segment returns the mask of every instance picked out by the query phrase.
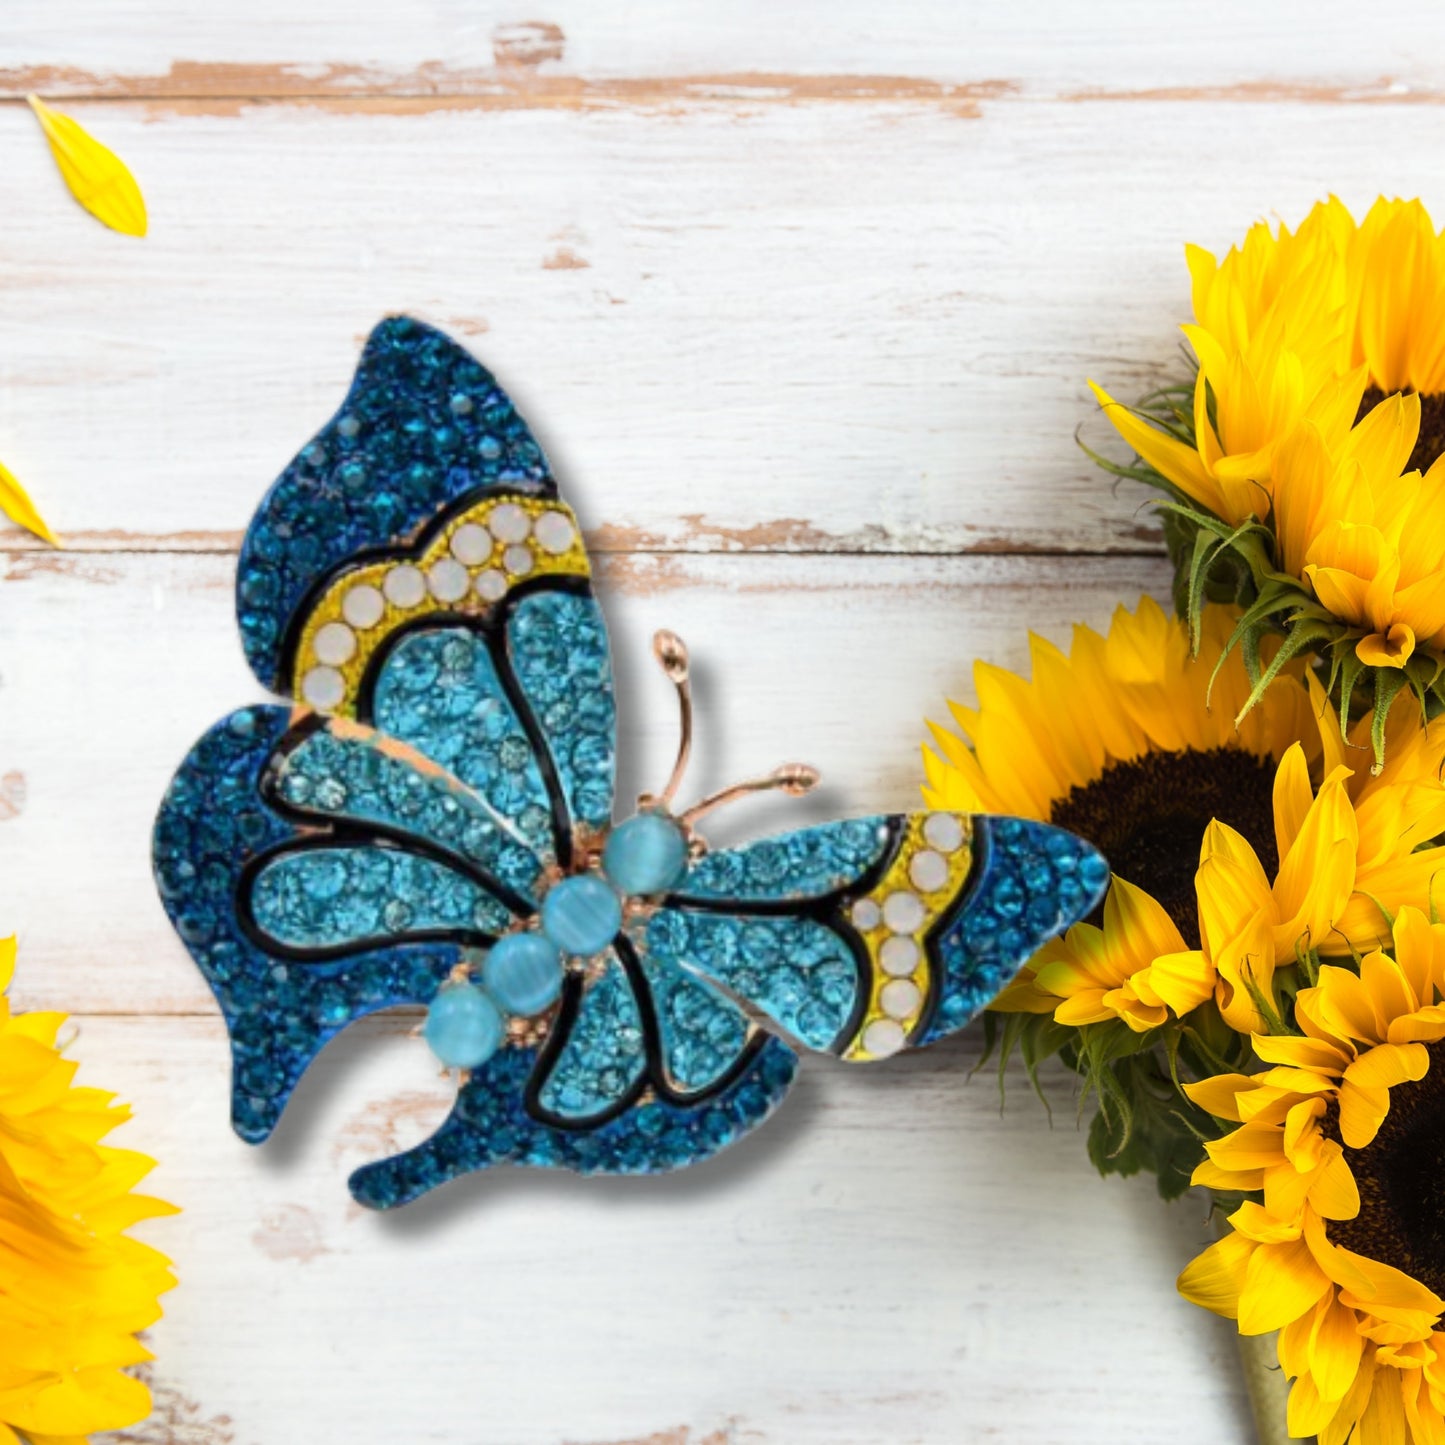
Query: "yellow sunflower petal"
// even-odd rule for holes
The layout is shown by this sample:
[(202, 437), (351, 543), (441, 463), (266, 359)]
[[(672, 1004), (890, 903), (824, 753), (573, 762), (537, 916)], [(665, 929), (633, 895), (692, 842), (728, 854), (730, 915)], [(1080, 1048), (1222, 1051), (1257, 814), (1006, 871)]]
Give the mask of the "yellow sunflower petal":
[(55, 546), (59, 546), (59, 541), (41, 515), (28, 494), (13, 473), (0, 462), (0, 511), (13, 521)]
[(1293, 1241), (1301, 1238), (1302, 1228), (1299, 1223), (1277, 1216), (1254, 1201), (1245, 1201), (1229, 1218), (1229, 1222), (1236, 1231), (1259, 1244), (1274, 1244)]
[(1330, 1220), (1350, 1220), (1358, 1217), (1361, 1205), (1358, 1187), (1343, 1150), (1334, 1140), (1325, 1140), (1323, 1147), (1322, 1162), (1316, 1175), (1310, 1183), (1307, 1195), (1310, 1205), (1322, 1218)]
[(132, 174), (119, 157), (95, 139), (75, 119), (54, 110), (32, 94), (26, 98), (41, 125), (66, 185), (79, 203), (104, 224), (124, 234), (141, 237), (147, 233), (147, 218), (144, 200)]
[(1359, 831), (1345, 784), (1348, 774), (1345, 769), (1336, 769), (1322, 784), (1281, 864), (1273, 890), (1279, 919), (1275, 933), (1275, 948), (1290, 957), (1301, 942), (1319, 940), (1329, 935), (1354, 890)]
[(1430, 1066), (1430, 1057), (1427, 1048), (1422, 1043), (1409, 1043), (1397, 1045), (1387, 1043), (1379, 1045), (1363, 1053), (1347, 1068), (1344, 1077), (1348, 1084), (1367, 1089), (1382, 1087), (1387, 1089), (1409, 1081), (1418, 1081), (1424, 1077)]
[(1301, 1375), (1292, 1382), (1288, 1398), (1286, 1426), (1290, 1440), (1314, 1439), (1331, 1422), (1339, 1407), (1336, 1401), (1323, 1401), (1310, 1375)]
[(1196, 450), (1166, 435), (1138, 417), (1124, 405), (1116, 401), (1091, 380), (1089, 385), (1105, 414), (1126, 442), (1146, 461), (1188, 495), (1214, 512), (1223, 511), (1223, 498), (1218, 486), (1205, 470)]
[(1385, 633), (1374, 632), (1362, 637), (1356, 644), (1356, 654), (1366, 666), (1398, 668), (1404, 667), (1414, 652), (1416, 643), (1415, 633), (1407, 623), (1394, 622)]
[(1316, 1308), (1309, 1341), (1310, 1375), (1323, 1401), (1335, 1403), (1342, 1399), (1354, 1383), (1363, 1351), (1364, 1342), (1359, 1333), (1354, 1311), (1340, 1305), (1331, 1291)]
[(1258, 1246), (1243, 1236), (1232, 1232), (1211, 1246), (1193, 1260), (1178, 1277), (1177, 1288), (1182, 1295), (1193, 1303), (1227, 1318), (1235, 1319), (1241, 1294), (1244, 1287), (1249, 1263)]
[(1259, 1245), (1248, 1260), (1238, 1306), (1239, 1332), (1247, 1335), (1268, 1333), (1313, 1308), (1332, 1284), (1316, 1262), (1305, 1240), (1301, 1238), (1287, 1243)]
[(1216, 1117), (1239, 1122), (1241, 1118), (1238, 1103), (1239, 1095), (1253, 1090), (1257, 1084), (1252, 1076), (1236, 1073), (1213, 1076), (1197, 1082), (1184, 1084), (1184, 1091), (1190, 1101)]
[(1251, 1040), (1255, 1054), (1263, 1061), (1328, 1076), (1342, 1073), (1354, 1056), (1321, 1039), (1293, 1036), (1255, 1034)]
[[(1197, 1165), (1191, 1177), (1191, 1184), (1225, 1192), (1251, 1192), (1266, 1189), (1266, 1169), (1231, 1170), (1222, 1167), (1207, 1157)], [(1274, 1173), (1294, 1172), (1274, 1170)]]
[(1187, 950), (1162, 954), (1154, 959), (1145, 976), (1149, 987), (1176, 1016), (1182, 1018), (1210, 998), (1215, 990), (1218, 978), (1216, 969), (1200, 950)]
[(1273, 791), (1273, 809), (1277, 856), (1282, 859), (1287, 857), (1304, 824), (1314, 800), (1314, 792), (1310, 782), (1308, 765), (1302, 746), (1297, 742), (1288, 749), (1277, 767)]
[(1346, 1146), (1352, 1149), (1363, 1149), (1373, 1141), (1389, 1110), (1389, 1089), (1384, 1087), (1367, 1087), (1346, 1083), (1341, 1086), (1338, 1097), (1340, 1134)]

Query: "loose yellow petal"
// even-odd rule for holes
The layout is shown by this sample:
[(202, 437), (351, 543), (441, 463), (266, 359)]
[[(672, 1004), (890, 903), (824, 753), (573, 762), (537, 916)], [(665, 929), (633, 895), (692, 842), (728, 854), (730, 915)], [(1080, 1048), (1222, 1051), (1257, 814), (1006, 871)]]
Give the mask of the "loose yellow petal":
[(59, 546), (58, 539), (41, 516), (26, 491), (12, 473), (0, 462), (0, 510), (12, 520), (53, 545)]
[(46, 105), (34, 94), (26, 98), (42, 126), (63, 179), (78, 202), (105, 225), (124, 234), (140, 237), (147, 233), (147, 215), (143, 196), (131, 172), (113, 152), (92, 137), (78, 122)]

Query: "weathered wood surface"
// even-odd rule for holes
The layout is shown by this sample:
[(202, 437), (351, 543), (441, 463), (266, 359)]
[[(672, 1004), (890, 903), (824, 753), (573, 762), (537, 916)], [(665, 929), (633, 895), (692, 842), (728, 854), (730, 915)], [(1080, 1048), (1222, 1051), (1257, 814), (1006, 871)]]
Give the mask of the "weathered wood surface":
[[(1146, 1184), (1097, 1181), (1083, 1157), (1068, 1080), (1052, 1078), (1053, 1130), (1019, 1078), (1002, 1116), (972, 1037), (870, 1073), (810, 1065), (794, 1100), (757, 1140), (691, 1174), (645, 1184), (507, 1175), (464, 1182), (390, 1220), (353, 1210), (343, 1188), (351, 1167), (423, 1137), (446, 1097), (403, 1018), (367, 1023), (325, 1055), (272, 1147), (251, 1152), (226, 1130), (224, 1037), (204, 988), (165, 924), (148, 881), (149, 821), (171, 767), (210, 720), (260, 694), (240, 661), (229, 595), (233, 549), (262, 488), (339, 400), (361, 336), (382, 312), (407, 309), (454, 330), (500, 373), (534, 423), (591, 532), (624, 680), (625, 790), (655, 781), (667, 758), (671, 715), (644, 653), (653, 627), (676, 626), (702, 657), (700, 783), (796, 755), (826, 769), (829, 807), (907, 806), (915, 799), (923, 718), (969, 695), (972, 658), (1022, 664), (1029, 625), (1055, 638), (1166, 581), (1155, 527), (1136, 490), (1103, 485), (1073, 441), (1109, 442), (1083, 387), (1090, 374), (1129, 394), (1176, 366), (1186, 238), (1220, 248), (1263, 213), (1293, 218), (1332, 187), (1357, 206), (1381, 189), (1441, 201), (1445, 11), (1410, 2), (1378, 26), (1344, 3), (957, 5), (558, 3), (536, 10), (488, 4), (8, 0), (0, 39), (0, 448), (76, 551), (52, 557), (8, 529), (0, 557), (0, 926), (23, 937), (17, 1003), (75, 1011), (86, 1075), (136, 1101), (129, 1141), (165, 1159), (158, 1182), (187, 1212), (155, 1230), (185, 1278), (156, 1334), (158, 1415), (121, 1439), (153, 1445), (282, 1445), (319, 1439), (449, 1445), (861, 1445), (1244, 1440), (1229, 1330), (1177, 1300), (1171, 1278), (1203, 1238), (1198, 1205), (1159, 1207)], [(135, 244), (91, 224), (66, 197), (20, 97), (31, 88), (65, 103), (132, 163), (152, 205), (152, 236)], [(782, 826), (781, 804), (742, 821)]]

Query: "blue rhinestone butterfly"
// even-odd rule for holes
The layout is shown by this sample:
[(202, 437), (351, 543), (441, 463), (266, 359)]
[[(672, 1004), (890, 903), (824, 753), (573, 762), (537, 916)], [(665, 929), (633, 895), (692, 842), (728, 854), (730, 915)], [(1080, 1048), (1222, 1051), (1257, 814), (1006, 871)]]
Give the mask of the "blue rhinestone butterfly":
[(263, 684), (296, 704), (247, 706), (212, 728), (186, 757), (164, 797), (154, 832), (155, 873), (167, 914), (218, 998), (233, 1044), (233, 1126), (252, 1143), (270, 1134), (303, 1071), (333, 1035), (364, 1014), (401, 1004), (426, 1007), (425, 1038), (461, 1080), (452, 1113), (425, 1144), (356, 1171), (351, 1192), (370, 1207), (397, 1206), (461, 1173), (503, 1163), (611, 1173), (657, 1173), (709, 1157), (760, 1123), (790, 1088), (801, 1047), (863, 1062), (933, 1041), (969, 1022), (1040, 944), (1094, 908), (1108, 877), (1104, 859), (1073, 835), (1033, 822), (942, 813), (878, 816), (835, 822), (710, 852), (696, 829), (704, 814), (742, 792), (769, 787), (806, 792), (817, 775), (794, 765), (680, 811), (673, 807), (691, 737), (686, 648), (667, 632), (654, 645), (682, 705), (683, 744), (669, 785), (613, 827), (614, 703), (607, 635), (575, 517), (561, 500), (541, 448), (490, 373), (445, 336), (411, 319), (389, 318), (373, 331), (342, 409), (300, 453), (265, 497), (243, 541), (236, 588), (244, 653)]

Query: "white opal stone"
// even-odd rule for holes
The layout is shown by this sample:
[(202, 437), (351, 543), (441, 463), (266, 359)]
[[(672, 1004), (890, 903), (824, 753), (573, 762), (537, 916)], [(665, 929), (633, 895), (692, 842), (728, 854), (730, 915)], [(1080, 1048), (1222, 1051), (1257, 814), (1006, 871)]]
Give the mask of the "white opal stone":
[(403, 564), (392, 568), (386, 575), (382, 585), (386, 598), (397, 607), (412, 608), (421, 603), (426, 595), (426, 579), (417, 567), (407, 564)]
[(878, 1058), (887, 1057), (897, 1053), (904, 1045), (906, 1041), (905, 1029), (893, 1019), (877, 1019), (866, 1027), (861, 1040), (863, 1048), (871, 1055)]
[(487, 525), (493, 536), (504, 543), (519, 543), (527, 538), (531, 530), (531, 519), (522, 507), (514, 503), (504, 503), (493, 509), (489, 516)]
[(478, 575), (474, 584), (475, 590), (482, 599), (489, 602), (496, 602), (504, 596), (508, 589), (507, 577), (497, 568), (489, 568)]
[(524, 544), (507, 546), (503, 556), (504, 566), (509, 573), (516, 577), (525, 576), (533, 570), (534, 560), (531, 548)]
[(569, 518), (561, 512), (548, 511), (537, 518), (534, 527), (535, 540), (544, 550), (553, 555), (565, 553), (572, 545), (576, 533)]
[(929, 815), (923, 826), (924, 837), (932, 847), (946, 853), (954, 852), (962, 845), (964, 834), (962, 822), (955, 814), (938, 812)]
[(912, 981), (905, 979), (893, 979), (881, 989), (879, 999), (881, 1007), (892, 1018), (901, 1020), (911, 1018), (917, 1011), (921, 1002), (921, 991)]
[(931, 850), (923, 850), (914, 855), (909, 866), (909, 877), (914, 886), (924, 893), (933, 893), (944, 887), (949, 878), (949, 863), (941, 853)]
[(427, 576), (428, 586), (434, 597), (443, 602), (454, 602), (465, 596), (470, 587), (470, 579), (466, 568), (458, 561), (448, 558), (442, 558), (430, 565)]
[(863, 898), (856, 901), (852, 906), (850, 915), (853, 925), (861, 931), (867, 932), (877, 927), (881, 921), (882, 915), (879, 905), (872, 898)]
[(342, 602), (342, 615), (353, 628), (368, 629), (380, 621), (384, 611), (385, 603), (381, 590), (369, 584), (358, 584), (350, 589), (345, 595)]
[(355, 655), (357, 648), (355, 633), (346, 623), (333, 621), (325, 624), (317, 630), (313, 640), (313, 649), (318, 662), (333, 666), (339, 666), (346, 663)]
[(914, 939), (905, 935), (892, 937), (883, 944), (879, 955), (880, 963), (884, 971), (893, 976), (909, 976), (916, 970), (920, 957), (920, 950)]
[(339, 704), (345, 695), (345, 684), (342, 674), (333, 667), (323, 665), (310, 668), (302, 679), (302, 696), (308, 704), (318, 709), (325, 710), (333, 708)]
[(904, 891), (896, 891), (888, 896), (883, 905), (883, 918), (889, 929), (896, 934), (911, 934), (922, 926), (926, 917), (926, 909), (916, 894)]
[(450, 540), (450, 550), (458, 561), (469, 567), (481, 565), (490, 557), (493, 546), (492, 536), (486, 528), (476, 523), (468, 522), (457, 528)]

